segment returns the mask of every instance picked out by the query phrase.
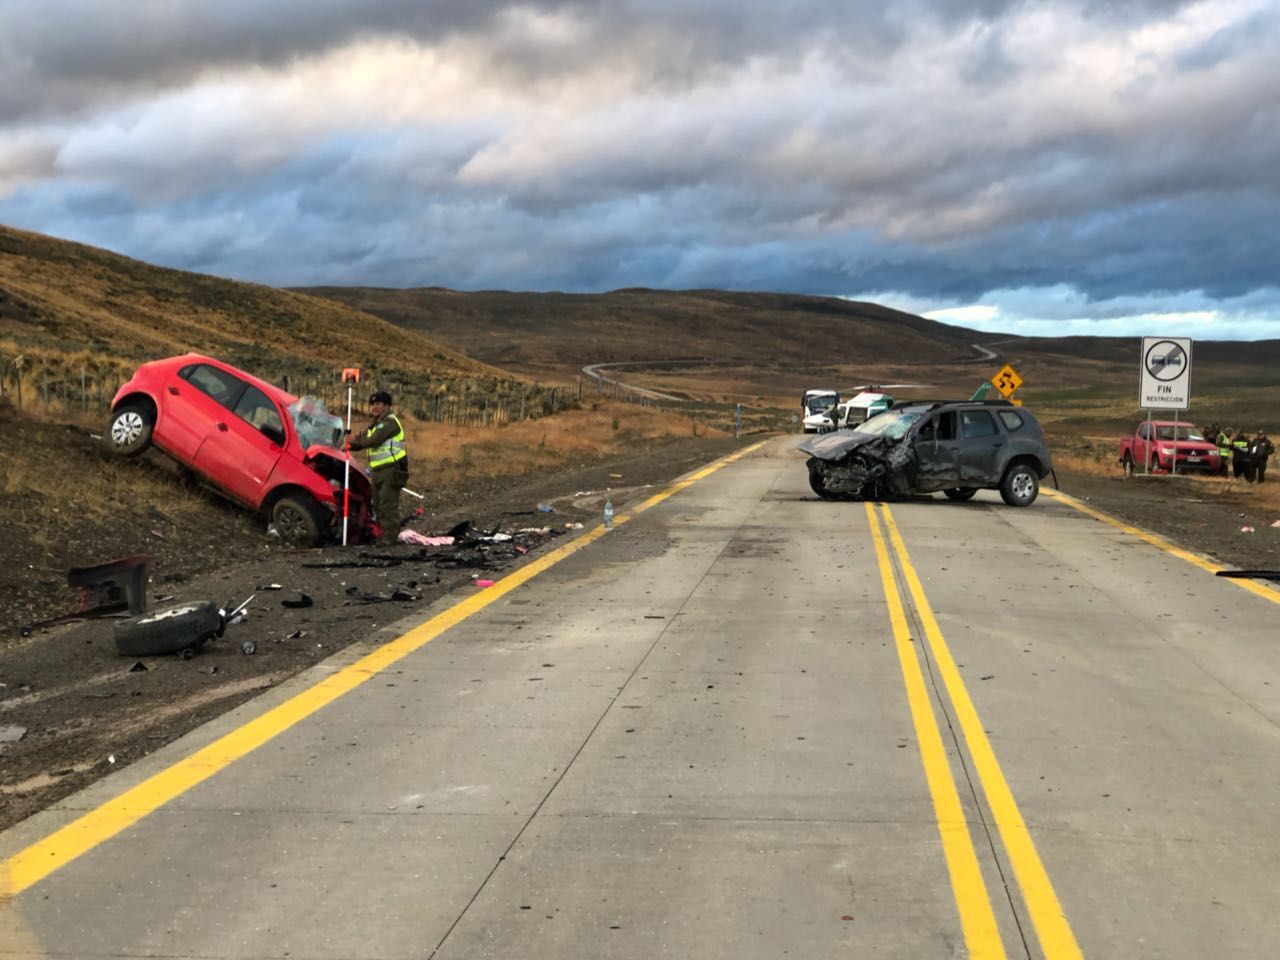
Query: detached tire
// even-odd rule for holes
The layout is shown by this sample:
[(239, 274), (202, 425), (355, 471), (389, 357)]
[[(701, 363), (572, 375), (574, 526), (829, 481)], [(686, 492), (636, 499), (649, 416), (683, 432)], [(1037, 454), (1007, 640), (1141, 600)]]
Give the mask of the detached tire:
[(222, 628), (222, 618), (215, 601), (202, 601), (161, 609), (115, 624), (115, 643), (120, 654), (130, 656), (151, 656), (178, 652), (198, 648), (200, 644), (216, 635)]
[(272, 507), (271, 521), (284, 544), (299, 547), (314, 547), (322, 544), (327, 527), (320, 507), (313, 499), (305, 495), (293, 495), (283, 497)]
[(1006, 472), (1000, 486), (1001, 496), (1006, 504), (1017, 507), (1025, 507), (1030, 505), (1037, 499), (1039, 488), (1039, 481), (1035, 471), (1027, 463), (1013, 465)]
[(107, 429), (107, 441), (111, 451), (117, 455), (127, 457), (137, 456), (146, 450), (151, 444), (154, 421), (154, 417), (149, 408), (143, 404), (132, 402), (122, 404), (112, 413)]
[(973, 498), (977, 492), (976, 488), (946, 488), (943, 492), (948, 499), (959, 502), (967, 501)]

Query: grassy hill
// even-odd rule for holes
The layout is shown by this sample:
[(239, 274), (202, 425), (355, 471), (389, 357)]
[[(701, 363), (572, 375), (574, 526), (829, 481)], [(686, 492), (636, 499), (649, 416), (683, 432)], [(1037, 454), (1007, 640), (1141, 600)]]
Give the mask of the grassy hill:
[(307, 290), (447, 342), (474, 358), (501, 365), (579, 367), (588, 363), (642, 361), (679, 357), (709, 357), (719, 361), (766, 365), (812, 366), (858, 359), (943, 361), (976, 356), (971, 344), (986, 339), (983, 335), (877, 305), (822, 297), (766, 293), (737, 293), (711, 290), (671, 291), (628, 289), (599, 294), (484, 292), (464, 293), (438, 288), (400, 290), (353, 287), (320, 287)]
[(7, 393), (15, 394), (20, 380), (31, 398), (51, 380), (58, 385), (122, 381), (139, 362), (191, 350), (211, 354), (275, 382), (324, 384), (333, 380), (343, 367), (360, 367), (372, 384), (430, 384), (446, 392), (452, 384), (477, 380), (510, 384), (514, 378), (414, 332), (336, 302), (300, 293), (153, 266), (107, 251), (0, 226), (0, 377)]

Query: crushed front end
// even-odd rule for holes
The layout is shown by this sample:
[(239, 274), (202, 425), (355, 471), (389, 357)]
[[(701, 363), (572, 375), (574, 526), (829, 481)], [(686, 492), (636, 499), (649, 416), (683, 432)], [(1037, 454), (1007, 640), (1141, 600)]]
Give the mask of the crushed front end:
[(375, 541), (381, 533), (378, 523), (372, 518), (373, 488), (371, 479), (366, 468), (333, 448), (314, 446), (307, 450), (304, 463), (327, 481), (332, 496), (322, 504), (332, 512), (330, 531), (332, 539), (341, 541), (344, 500), (344, 478), (350, 461), (347, 536), (348, 543), (367, 543)]

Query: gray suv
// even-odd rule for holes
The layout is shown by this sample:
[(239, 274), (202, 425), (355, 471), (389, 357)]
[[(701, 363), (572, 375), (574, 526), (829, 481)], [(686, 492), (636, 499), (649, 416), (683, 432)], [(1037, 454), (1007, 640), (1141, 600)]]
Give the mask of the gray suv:
[(1038, 496), (1040, 480), (1051, 472), (1051, 456), (1039, 424), (1027, 410), (1002, 401), (912, 401), (900, 403), (851, 430), (835, 431), (804, 440), (798, 448), (811, 456), (807, 463), (811, 488), (823, 498), (875, 499), (940, 491), (954, 501), (971, 499), (979, 489), (998, 489), (1007, 505), (1028, 507)]

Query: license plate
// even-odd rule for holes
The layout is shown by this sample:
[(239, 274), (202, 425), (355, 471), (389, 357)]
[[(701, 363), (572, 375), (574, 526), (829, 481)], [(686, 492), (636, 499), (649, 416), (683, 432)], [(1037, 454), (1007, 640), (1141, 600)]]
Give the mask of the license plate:
[(1201, 461), (1201, 457), (1193, 455), (1187, 457), (1188, 462), (1197, 463)]

